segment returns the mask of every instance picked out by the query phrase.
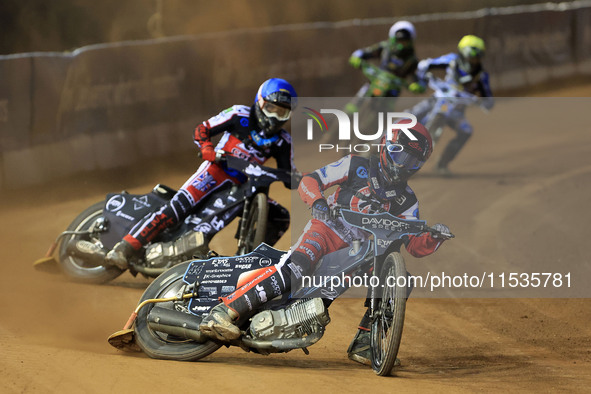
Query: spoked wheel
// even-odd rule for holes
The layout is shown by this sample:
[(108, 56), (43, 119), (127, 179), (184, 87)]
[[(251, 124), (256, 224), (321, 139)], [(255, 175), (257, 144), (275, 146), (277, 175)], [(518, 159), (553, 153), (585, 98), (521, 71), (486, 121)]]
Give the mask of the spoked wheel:
[[(90, 242), (102, 250), (103, 246), (98, 236), (98, 232), (94, 234), (69, 235), (62, 238), (59, 249), (59, 261), (63, 270), (68, 277), (76, 281), (88, 283), (105, 283), (119, 276), (123, 271), (114, 266), (105, 266), (90, 262), (78, 257), (74, 257), (67, 253), (67, 245), (74, 240), (86, 241)], [(103, 218), (103, 212), (104, 202), (99, 202), (94, 204), (81, 213), (68, 227), (66, 231), (73, 231), (77, 232), (91, 230), (99, 226)]]
[[(372, 369), (380, 376), (385, 376), (389, 375), (395, 363), (401, 340), (405, 314), (407, 291), (406, 268), (402, 256), (396, 252), (392, 252), (385, 260), (382, 270), (381, 281), (384, 285), (381, 292), (381, 299), (371, 326)], [(405, 280), (394, 280), (403, 276)]]
[[(216, 351), (222, 345), (209, 341), (200, 343), (190, 339), (179, 338), (169, 334), (153, 330), (148, 325), (147, 316), (156, 304), (159, 308), (165, 308), (188, 313), (188, 306), (189, 300), (173, 301), (146, 305), (139, 311), (135, 323), (135, 340), (138, 346), (149, 356), (153, 358), (186, 361), (198, 360)], [(191, 262), (185, 262), (171, 268), (163, 273), (150, 284), (140, 299), (140, 303), (148, 299), (175, 297), (185, 283), (181, 280)]]
[(252, 251), (264, 241), (266, 235), (268, 215), (268, 207), (267, 196), (263, 193), (256, 194), (251, 203), (250, 210), (247, 218), (242, 218), (242, 220), (246, 220), (246, 233), (243, 244), (238, 250), (238, 254), (246, 254)]

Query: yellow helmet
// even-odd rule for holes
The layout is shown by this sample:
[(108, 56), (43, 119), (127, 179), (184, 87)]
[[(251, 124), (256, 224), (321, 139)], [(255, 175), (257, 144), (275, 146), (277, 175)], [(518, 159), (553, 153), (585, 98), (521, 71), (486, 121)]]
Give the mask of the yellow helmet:
[(485, 45), (484, 40), (476, 36), (472, 35), (466, 35), (459, 41), (458, 46), (458, 50), (460, 54), (466, 59), (473, 58), (479, 58), (483, 56), (485, 52)]

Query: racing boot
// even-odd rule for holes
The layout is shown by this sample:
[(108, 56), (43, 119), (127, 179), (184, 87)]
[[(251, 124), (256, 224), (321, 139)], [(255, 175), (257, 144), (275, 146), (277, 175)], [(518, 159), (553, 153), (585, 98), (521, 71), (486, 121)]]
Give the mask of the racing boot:
[(360, 363), (364, 365), (371, 366), (371, 354), (370, 337), (370, 333), (369, 329), (359, 327), (359, 328), (349, 347), (347, 351), (349, 359), (356, 362)]
[[(358, 330), (351, 343), (347, 351), (349, 359), (365, 365), (371, 366), (371, 350), (370, 325), (371, 324), (369, 308), (367, 308), (358, 326)], [(369, 299), (366, 299), (365, 304), (366, 308), (369, 304)]]
[[(219, 298), (222, 302), (213, 308), (200, 324), (199, 329), (205, 336), (221, 341), (231, 341), (239, 338), (241, 334), (240, 325), (255, 313), (258, 308), (268, 301), (278, 296), (289, 292), (291, 285), (287, 272), (283, 272), (276, 265), (248, 272), (248, 276), (241, 282), (248, 281), (244, 284), (238, 283), (239, 288), (228, 296)], [(288, 278), (285, 282), (283, 277)]]
[[(367, 366), (372, 366), (371, 355), (372, 357), (371, 348), (371, 332), (369, 328), (370, 324), (369, 309), (367, 309), (359, 325), (358, 330), (347, 351), (349, 359)], [(393, 366), (400, 366), (400, 361), (397, 357)]]
[(105, 258), (106, 264), (114, 265), (123, 270), (128, 269), (128, 260), (136, 250), (133, 247), (128, 241), (122, 240), (114, 246), (112, 250), (108, 252)]

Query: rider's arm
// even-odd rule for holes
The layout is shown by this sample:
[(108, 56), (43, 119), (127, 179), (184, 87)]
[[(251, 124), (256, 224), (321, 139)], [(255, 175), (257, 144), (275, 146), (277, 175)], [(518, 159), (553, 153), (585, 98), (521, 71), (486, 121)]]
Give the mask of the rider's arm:
[(365, 60), (379, 57), (383, 50), (384, 46), (382, 42), (380, 42), (365, 48), (359, 49), (354, 52), (353, 51), (353, 56), (355, 56)]
[(323, 191), (335, 185), (345, 182), (348, 178), (348, 174), (350, 166), (351, 157), (350, 155), (341, 159), (304, 176), (301, 181), (298, 190), (301, 198), (307, 205), (311, 206), (319, 199), (324, 199)]
[(430, 58), (422, 60), (418, 63), (416, 75), (420, 80), (424, 80), (427, 72), (436, 69), (440, 69), (445, 70), (455, 58), (453, 52), (436, 58)]
[(418, 258), (427, 256), (435, 252), (444, 241), (441, 239), (434, 239), (430, 233), (424, 233), (418, 236), (412, 235), (408, 235), (408, 239), (405, 243), (407, 251), (413, 256)]
[(211, 128), (207, 120), (197, 126), (194, 133), (194, 140), (197, 145), (201, 150), (201, 155), (203, 159), (207, 161), (214, 161), (216, 154), (214, 150), (213, 144), (210, 140), (211, 136), (210, 132)]
[(236, 117), (245, 115), (243, 106), (234, 106), (223, 111), (219, 114), (198, 125), (195, 130), (194, 135), (194, 141), (201, 150), (202, 158), (208, 161), (215, 161), (216, 155), (213, 144), (211, 140), (212, 137), (225, 131), (232, 131), (234, 128), (234, 122), (236, 121)]
[(355, 50), (350, 57), (349, 61), (352, 66), (356, 68), (360, 67), (361, 63), (361, 60), (365, 60), (374, 58), (378, 58), (381, 54), (384, 47), (382, 42), (381, 42), (365, 48)]
[[(443, 242), (443, 239), (437, 239), (432, 236), (431, 233), (426, 232), (417, 236), (415, 235), (409, 235), (405, 237), (404, 241), (406, 249), (412, 256), (419, 258), (427, 256), (435, 252)], [(414, 205), (398, 216), (403, 219), (412, 220), (419, 220), (418, 200)]]
[(487, 72), (483, 71), (480, 76), (478, 85), (479, 93), (482, 98), (482, 107), (488, 110), (492, 109), (494, 105), (493, 93), (490, 87), (489, 76)]

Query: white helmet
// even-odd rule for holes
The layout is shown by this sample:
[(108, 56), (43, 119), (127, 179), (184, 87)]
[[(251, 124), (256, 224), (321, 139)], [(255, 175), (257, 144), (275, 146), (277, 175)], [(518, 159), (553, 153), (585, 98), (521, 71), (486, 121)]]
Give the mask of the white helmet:
[(401, 31), (402, 30), (407, 30), (410, 35), (410, 39), (414, 40), (416, 37), (416, 31), (414, 26), (411, 22), (407, 21), (399, 21), (392, 25), (389, 31), (389, 38), (395, 38), (397, 32)]

